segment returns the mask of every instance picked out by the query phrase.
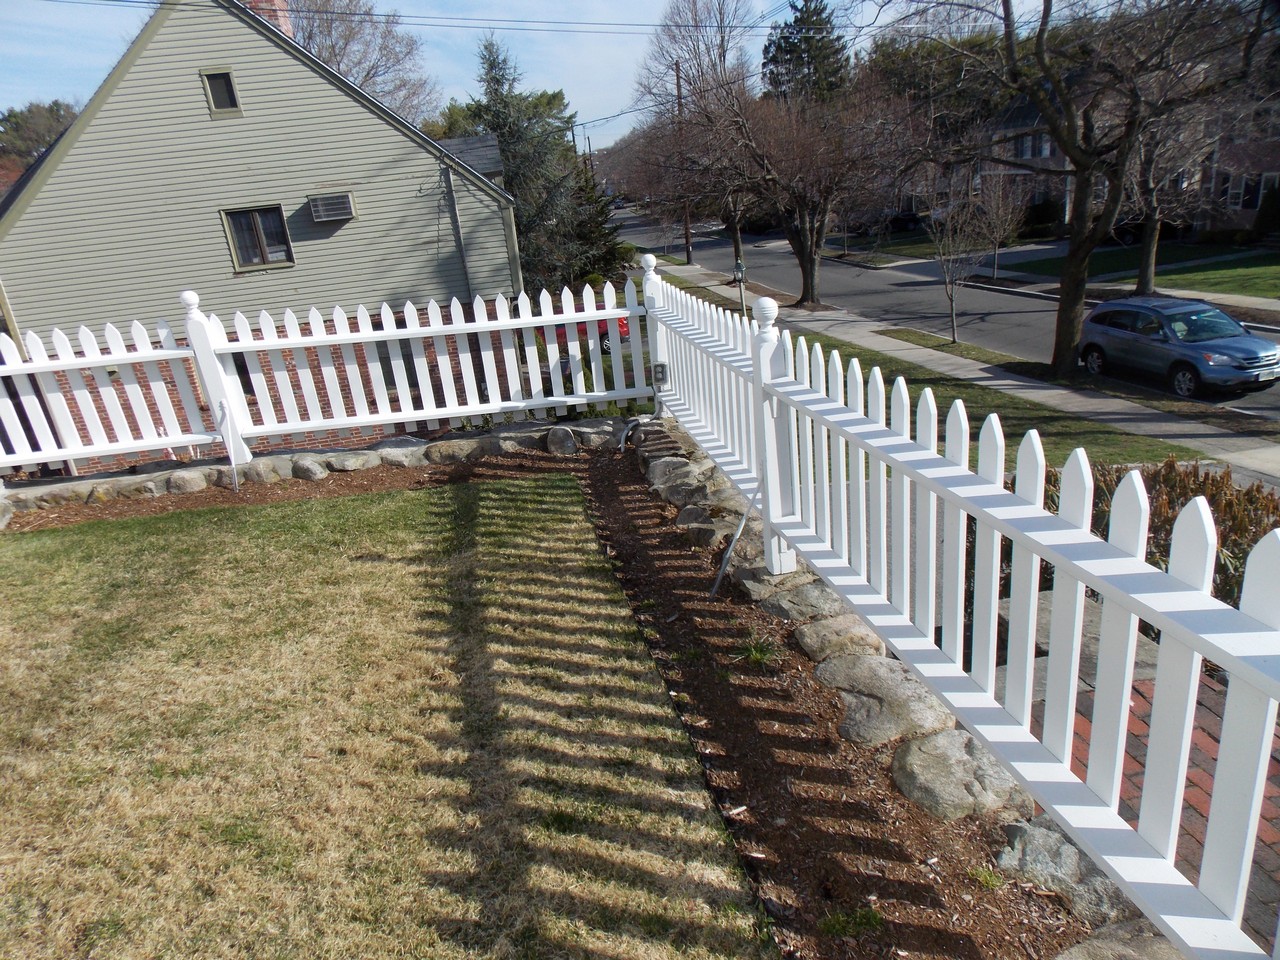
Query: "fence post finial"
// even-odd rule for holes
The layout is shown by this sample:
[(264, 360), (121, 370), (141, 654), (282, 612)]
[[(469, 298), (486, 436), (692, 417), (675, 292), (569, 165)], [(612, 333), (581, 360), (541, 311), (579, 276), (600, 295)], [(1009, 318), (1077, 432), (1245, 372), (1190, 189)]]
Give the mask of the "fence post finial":
[(761, 334), (768, 334), (775, 342), (779, 336), (774, 324), (779, 314), (779, 306), (776, 300), (766, 297), (757, 298), (753, 308), (753, 315), (759, 323)]

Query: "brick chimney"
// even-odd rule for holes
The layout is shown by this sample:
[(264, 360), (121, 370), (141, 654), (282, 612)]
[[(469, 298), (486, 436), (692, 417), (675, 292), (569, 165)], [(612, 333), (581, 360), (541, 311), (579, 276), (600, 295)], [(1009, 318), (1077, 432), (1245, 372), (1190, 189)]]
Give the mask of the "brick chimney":
[(288, 10), (287, 0), (241, 0), (241, 2), (253, 12), (273, 25), (288, 37), (293, 38), (294, 33)]

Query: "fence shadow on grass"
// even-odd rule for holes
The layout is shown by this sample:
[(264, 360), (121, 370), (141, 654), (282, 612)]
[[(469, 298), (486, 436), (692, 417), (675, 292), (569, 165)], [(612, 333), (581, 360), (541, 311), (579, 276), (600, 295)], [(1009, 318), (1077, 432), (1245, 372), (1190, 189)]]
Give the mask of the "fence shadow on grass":
[(547, 481), (451, 486), (452, 532), (445, 542), (427, 544), (423, 557), (424, 597), (444, 596), (444, 608), (421, 611), (423, 642), (445, 654), (451, 671), (452, 707), (435, 737), (437, 760), (418, 765), (420, 774), (449, 782), (450, 824), (430, 830), (424, 841), (440, 853), (421, 875), (424, 910), (445, 954), (473, 957), (605, 957), (764, 956), (747, 888), (707, 799), (687, 742), (661, 688), (637, 631), (594, 545), (574, 483), (566, 476), (549, 503)]

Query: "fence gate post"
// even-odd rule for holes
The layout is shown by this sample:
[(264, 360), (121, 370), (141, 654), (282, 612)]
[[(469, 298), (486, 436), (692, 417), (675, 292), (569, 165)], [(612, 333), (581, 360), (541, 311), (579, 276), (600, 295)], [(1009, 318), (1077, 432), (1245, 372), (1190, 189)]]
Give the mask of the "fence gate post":
[(215, 427), (221, 434), (232, 467), (250, 461), (253, 454), (243, 438), (243, 430), (251, 425), (245, 396), (238, 378), (227, 375), (214, 349), (214, 337), (219, 335), (213, 329), (213, 324), (199, 308), (199, 296), (193, 291), (187, 290), (179, 296), (186, 311), (185, 326), (186, 338), (193, 351), (197, 379), (207, 401)]
[(755, 305), (755, 315), (759, 321), (759, 332), (753, 341), (753, 401), (755, 413), (756, 445), (759, 455), (756, 471), (762, 491), (761, 505), (766, 569), (772, 576), (792, 572), (796, 569), (796, 554), (774, 530), (775, 521), (794, 516), (796, 491), (790, 481), (795, 455), (790, 416), (783, 410), (780, 415), (778, 400), (767, 399), (764, 385), (788, 375), (783, 351), (779, 347), (779, 333), (775, 325), (779, 307), (772, 298), (760, 298)]
[(669, 362), (666, 351), (665, 335), (661, 324), (656, 322), (655, 318), (657, 307), (657, 290), (661, 280), (656, 271), (657, 258), (651, 254), (644, 254), (641, 259), (644, 274), (642, 282), (642, 293), (645, 310), (645, 328), (647, 333), (650, 368), (650, 381), (652, 385), (655, 408), (654, 412), (655, 418), (662, 418), (663, 414), (662, 410), (661, 391), (664, 384), (658, 382), (658, 369), (664, 369), (667, 382), (672, 372), (665, 368)]

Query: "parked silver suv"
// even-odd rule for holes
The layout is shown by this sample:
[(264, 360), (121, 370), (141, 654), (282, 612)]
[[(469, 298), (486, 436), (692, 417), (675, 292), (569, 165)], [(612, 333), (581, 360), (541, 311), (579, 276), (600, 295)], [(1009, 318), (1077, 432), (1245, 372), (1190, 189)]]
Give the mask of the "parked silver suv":
[(1238, 391), (1268, 389), (1280, 375), (1280, 350), (1275, 342), (1249, 334), (1242, 325), (1220, 310), (1204, 302), (1157, 297), (1133, 297), (1106, 302), (1094, 308), (1085, 319), (1079, 350), (1080, 359), (1091, 374), (1099, 374), (1109, 367), (1128, 367), (1162, 377), (1178, 397), (1191, 398), (1204, 386)]

